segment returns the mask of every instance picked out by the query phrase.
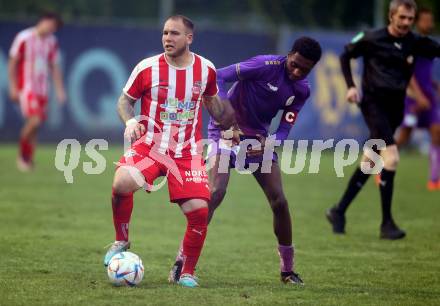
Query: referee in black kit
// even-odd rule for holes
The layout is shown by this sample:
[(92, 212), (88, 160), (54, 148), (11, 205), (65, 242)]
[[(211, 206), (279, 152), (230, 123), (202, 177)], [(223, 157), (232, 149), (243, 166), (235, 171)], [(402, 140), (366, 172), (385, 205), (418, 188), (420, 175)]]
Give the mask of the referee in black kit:
[[(412, 0), (391, 0), (389, 7), (389, 22), (388, 27), (373, 31), (362, 32), (355, 36), (345, 49), (340, 58), (342, 70), (348, 87), (347, 100), (351, 103), (358, 103), (370, 132), (370, 139), (381, 139), (385, 141), (386, 149), (379, 151), (384, 163), (384, 167), (381, 173), (380, 191), (383, 217), (380, 229), (380, 238), (395, 240), (405, 237), (405, 232), (396, 225), (391, 214), (391, 208), (394, 178), (399, 158), (398, 150), (393, 137), (395, 130), (402, 122), (404, 111), (404, 100), (407, 86), (414, 70), (414, 61), (416, 56), (431, 58), (440, 57), (440, 45), (432, 39), (414, 34), (411, 30), (417, 8), (416, 3)], [(345, 212), (370, 175), (362, 172), (359, 166), (352, 176), (346, 190), (338, 204), (327, 211), (327, 217), (332, 225), (334, 233), (345, 234)], [(362, 80), (362, 100), (353, 80), (350, 65), (350, 59), (359, 57), (362, 56), (364, 65)], [(362, 162), (372, 162), (364, 153)]]

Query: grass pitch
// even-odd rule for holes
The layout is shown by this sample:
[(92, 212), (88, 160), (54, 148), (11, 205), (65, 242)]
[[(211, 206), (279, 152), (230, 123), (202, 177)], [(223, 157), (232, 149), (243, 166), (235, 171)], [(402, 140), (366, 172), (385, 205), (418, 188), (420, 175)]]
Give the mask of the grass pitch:
[[(66, 184), (62, 173), (54, 168), (55, 146), (39, 146), (36, 157), (37, 169), (29, 174), (19, 173), (15, 167), (16, 146), (2, 144), (0, 151), (0, 305), (236, 305), (284, 305), (293, 304), (320, 305), (438, 305), (440, 300), (440, 192), (428, 193), (425, 189), (428, 158), (419, 155), (403, 154), (397, 176), (393, 211), (398, 224), (407, 231), (407, 238), (401, 241), (385, 241), (378, 239), (380, 219), (379, 192), (370, 180), (348, 212), (347, 236), (334, 236), (324, 216), (325, 210), (341, 196), (354, 167), (345, 169), (345, 179), (336, 178), (332, 165), (333, 155), (323, 155), (320, 174), (283, 175), (284, 186), (293, 217), (296, 266), (306, 285), (302, 287), (289, 287), (281, 284), (279, 280), (275, 237), (272, 232), (272, 216), (263, 194), (252, 176), (233, 174), (228, 193), (211, 224), (204, 250), (197, 269), (201, 287), (193, 290), (167, 284), (167, 276), (185, 227), (185, 221), (179, 209), (169, 202), (166, 188), (153, 194), (137, 193), (131, 228), (132, 251), (141, 256), (146, 270), (143, 282), (136, 288), (115, 288), (108, 283), (102, 260), (105, 250), (104, 246), (113, 240), (110, 198), (113, 163), (118, 160), (122, 148), (113, 148), (103, 153), (107, 161), (106, 171), (99, 175), (84, 175), (81, 164), (74, 172), (74, 184)], [(82, 161), (89, 161), (83, 150)]]

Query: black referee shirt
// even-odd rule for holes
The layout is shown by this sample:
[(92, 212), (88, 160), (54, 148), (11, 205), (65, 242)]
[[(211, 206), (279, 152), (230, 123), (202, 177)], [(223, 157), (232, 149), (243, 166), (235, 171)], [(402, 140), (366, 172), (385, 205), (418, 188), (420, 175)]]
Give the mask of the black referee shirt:
[(440, 57), (440, 44), (430, 38), (410, 32), (403, 37), (396, 37), (389, 34), (387, 27), (374, 31), (362, 32), (355, 36), (351, 42), (345, 46), (345, 49), (340, 58), (342, 70), (348, 87), (355, 86), (350, 67), (350, 59), (362, 56), (364, 65), (362, 80), (362, 89), (364, 94), (387, 93), (394, 93), (404, 96), (409, 81), (413, 73), (414, 67), (415, 57), (419, 56), (429, 58)]

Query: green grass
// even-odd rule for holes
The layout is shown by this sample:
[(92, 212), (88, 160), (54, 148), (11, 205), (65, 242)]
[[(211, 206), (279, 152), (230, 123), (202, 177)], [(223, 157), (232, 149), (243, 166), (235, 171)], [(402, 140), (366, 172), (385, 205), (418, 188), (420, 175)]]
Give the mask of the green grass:
[[(212, 222), (197, 272), (200, 278), (201, 288), (190, 290), (167, 284), (167, 275), (185, 227), (185, 221), (179, 209), (169, 202), (166, 188), (150, 195), (140, 192), (135, 197), (135, 206), (131, 229), (132, 251), (140, 255), (146, 268), (144, 280), (138, 288), (114, 288), (109, 284), (101, 261), (105, 252), (104, 246), (114, 238), (111, 218), (110, 195), (114, 161), (118, 159), (122, 149), (114, 148), (104, 153), (107, 160), (107, 170), (101, 175), (84, 175), (80, 166), (74, 173), (74, 184), (66, 184), (62, 173), (54, 168), (55, 147), (51, 146), (39, 146), (36, 157), (37, 169), (32, 173), (20, 174), (15, 167), (16, 146), (1, 145), (0, 157), (0, 305), (145, 305), (149, 304), (172, 305), (233, 305), (237, 304), (266, 305), (304, 304), (311, 305), (431, 305), (440, 304), (440, 193), (425, 192), (427, 157), (411, 154), (403, 155), (396, 181), (394, 213), (399, 225), (407, 231), (408, 237), (401, 241), (383, 241), (378, 239), (380, 218), (379, 193), (370, 181), (348, 212), (347, 236), (334, 236), (324, 217), (324, 211), (339, 198), (353, 169), (346, 169), (346, 178), (336, 178), (332, 167), (333, 155), (323, 155), (320, 174), (284, 175), (284, 186), (290, 205), (294, 223), (294, 240), (296, 247), (296, 267), (306, 284), (303, 288), (283, 286), (279, 281), (275, 238), (272, 233), (272, 216), (263, 194), (251, 176), (233, 174), (227, 196)], [(83, 160), (89, 160), (82, 151)]]

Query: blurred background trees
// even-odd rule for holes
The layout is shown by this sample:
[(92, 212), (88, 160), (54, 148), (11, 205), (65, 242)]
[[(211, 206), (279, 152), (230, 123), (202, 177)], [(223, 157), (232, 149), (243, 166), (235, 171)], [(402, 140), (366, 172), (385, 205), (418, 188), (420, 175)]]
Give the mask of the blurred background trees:
[[(381, 21), (385, 23), (388, 0), (355, 1), (351, 0), (240, 0), (133, 0), (14, 0), (0, 0), (0, 20), (19, 20), (24, 21), (32, 19), (42, 10), (46, 9), (59, 11), (68, 23), (76, 22), (85, 23), (156, 25), (160, 23), (164, 17), (172, 13), (181, 13), (191, 16), (201, 27), (218, 26), (230, 28), (260, 31), (266, 29), (276, 29), (282, 26), (286, 26), (304, 29), (353, 30), (380, 25)], [(433, 10), (437, 20), (439, 20), (440, 0), (417, 0), (418, 6), (429, 8)], [(437, 34), (440, 30), (438, 21), (437, 26)]]

